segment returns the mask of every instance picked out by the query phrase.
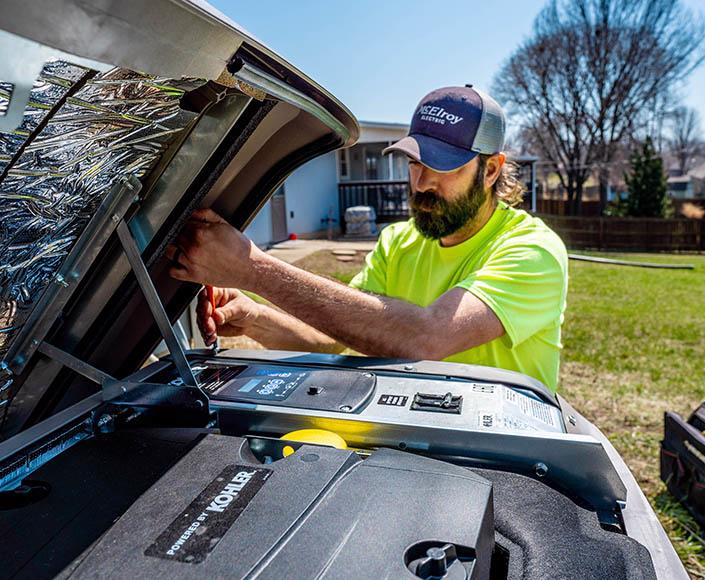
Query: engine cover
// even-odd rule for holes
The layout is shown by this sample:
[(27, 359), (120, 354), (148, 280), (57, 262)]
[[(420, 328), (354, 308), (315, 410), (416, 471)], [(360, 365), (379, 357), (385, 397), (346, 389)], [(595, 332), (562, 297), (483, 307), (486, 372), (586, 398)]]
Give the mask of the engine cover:
[(494, 541), (492, 486), (487, 480), (462, 467), (393, 450), (378, 450), (364, 460), (351, 451), (303, 445), (295, 454), (270, 464), (262, 464), (253, 456), (245, 439), (210, 434), (147, 492), (120, 519), (86, 555), (65, 573), (67, 578), (103, 578), (119, 576), (133, 578), (244, 578), (254, 574), (259, 578), (430, 578), (437, 569), (445, 569), (446, 578), (477, 580), (489, 578)]

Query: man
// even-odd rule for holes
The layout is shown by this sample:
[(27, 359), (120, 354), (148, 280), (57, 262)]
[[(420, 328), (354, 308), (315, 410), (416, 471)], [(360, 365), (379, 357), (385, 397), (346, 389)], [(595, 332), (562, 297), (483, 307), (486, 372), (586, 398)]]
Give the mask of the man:
[[(345, 347), (373, 356), (456, 361), (500, 367), (528, 374), (555, 390), (558, 382), (560, 331), (567, 289), (567, 255), (561, 240), (538, 219), (507, 204), (521, 199), (521, 190), (502, 153), (505, 125), (503, 111), (493, 99), (470, 86), (441, 88), (424, 97), (414, 113), (409, 135), (384, 151), (402, 151), (409, 157), (411, 220), (384, 228), (374, 250), (367, 256), (365, 268), (346, 286), (307, 272), (268, 256), (211, 210), (198, 210), (167, 255), (176, 263), (171, 272), (174, 278), (213, 285), (217, 307), (215, 313), (202, 292), (199, 303), (199, 321), (206, 343), (214, 343), (216, 336), (248, 335), (269, 348), (338, 353)], [(271, 301), (279, 310), (255, 302), (234, 288), (249, 290)]]

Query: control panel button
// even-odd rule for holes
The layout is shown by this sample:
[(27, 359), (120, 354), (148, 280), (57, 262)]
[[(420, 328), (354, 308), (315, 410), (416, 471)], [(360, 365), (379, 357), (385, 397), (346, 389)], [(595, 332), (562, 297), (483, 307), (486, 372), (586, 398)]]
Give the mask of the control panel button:
[(443, 413), (460, 414), (462, 407), (462, 395), (454, 395), (450, 392), (443, 394), (432, 394), (416, 393), (411, 406), (411, 410)]

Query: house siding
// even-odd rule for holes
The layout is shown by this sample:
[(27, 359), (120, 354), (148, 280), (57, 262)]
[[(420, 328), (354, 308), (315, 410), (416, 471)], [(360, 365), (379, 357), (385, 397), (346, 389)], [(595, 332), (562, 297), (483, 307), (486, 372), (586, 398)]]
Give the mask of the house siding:
[(339, 209), (336, 152), (330, 152), (310, 161), (292, 173), (286, 181), (285, 188), (287, 219), (287, 225), (289, 233), (307, 234), (326, 229), (327, 225), (322, 220), (328, 217), (331, 207), (333, 217), (337, 218)]
[(272, 241), (272, 234), (271, 211), (270, 202), (268, 201), (256, 215), (252, 221), (245, 230), (245, 234), (257, 245), (261, 247), (265, 247)]

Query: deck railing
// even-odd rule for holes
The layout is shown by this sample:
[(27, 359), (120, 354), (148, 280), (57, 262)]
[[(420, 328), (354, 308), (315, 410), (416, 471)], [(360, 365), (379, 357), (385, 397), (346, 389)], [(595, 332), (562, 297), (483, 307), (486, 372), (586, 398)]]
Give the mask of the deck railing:
[(374, 207), (378, 223), (386, 223), (408, 219), (409, 214), (408, 199), (408, 192), (409, 184), (407, 180), (388, 181), (348, 181), (339, 183), (340, 221), (341, 227), (345, 228), (344, 216), (346, 208), (361, 205)]

